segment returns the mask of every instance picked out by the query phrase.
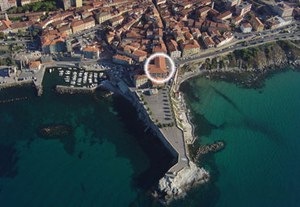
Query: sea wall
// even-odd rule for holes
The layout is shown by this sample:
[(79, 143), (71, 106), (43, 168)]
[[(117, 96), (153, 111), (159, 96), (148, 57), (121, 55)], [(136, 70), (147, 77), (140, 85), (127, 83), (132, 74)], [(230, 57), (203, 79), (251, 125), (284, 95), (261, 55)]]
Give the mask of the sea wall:
[(146, 127), (145, 131), (149, 130), (161, 140), (164, 145), (174, 157), (175, 158), (179, 157), (177, 152), (172, 146), (165, 138), (163, 134), (161, 132), (158, 126), (157, 127), (150, 118), (144, 106), (140, 101), (139, 98), (136, 93), (129, 90), (129, 88), (126, 88), (126, 92), (121, 90), (116, 82), (107, 81), (103, 81), (103, 83), (102, 87), (115, 93), (120, 95), (132, 103), (132, 104), (136, 109), (138, 116), (138, 118), (142, 121), (143, 121), (146, 126)]
[(114, 83), (107, 81), (103, 85), (105, 88), (123, 96), (123, 97), (131, 102), (136, 109), (138, 114), (139, 119), (143, 121), (146, 126), (146, 130), (151, 130), (152, 133), (157, 136), (172, 155), (176, 158), (176, 162), (166, 173), (159, 181), (157, 188), (153, 194), (157, 198), (164, 203), (168, 203), (174, 199), (182, 198), (190, 188), (197, 184), (200, 184), (209, 181), (209, 173), (203, 168), (198, 168), (194, 162), (188, 161), (188, 165), (184, 166), (179, 166), (178, 163), (182, 160), (178, 160), (178, 153), (174, 147), (168, 142), (168, 140), (162, 132), (160, 128), (152, 121), (146, 109), (135, 91), (130, 91), (128, 87), (124, 84), (119, 84), (115, 82)]
[(32, 84), (34, 82), (31, 80), (26, 80), (22, 81), (18, 81), (9, 83), (6, 83), (0, 84), (0, 89), (8, 88), (17, 86), (28, 85)]
[(56, 88), (56, 92), (58, 92), (60, 94), (70, 94), (87, 93), (93, 93), (95, 89), (96, 88), (88, 88), (76, 87), (72, 87), (60, 85), (57, 85)]

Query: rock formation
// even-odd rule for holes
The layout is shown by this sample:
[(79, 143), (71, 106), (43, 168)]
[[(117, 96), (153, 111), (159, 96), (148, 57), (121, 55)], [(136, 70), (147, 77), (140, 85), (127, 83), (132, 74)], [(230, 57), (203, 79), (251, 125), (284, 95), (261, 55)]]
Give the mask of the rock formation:
[(197, 167), (195, 163), (191, 162), (189, 163), (190, 167), (184, 168), (175, 175), (171, 175), (167, 173), (164, 177), (159, 180), (159, 187), (158, 187), (161, 195), (165, 195), (162, 199), (166, 202), (172, 201), (170, 200), (175, 199), (183, 197), (190, 188), (198, 184), (204, 183), (208, 181), (209, 179), (209, 173), (202, 168)]

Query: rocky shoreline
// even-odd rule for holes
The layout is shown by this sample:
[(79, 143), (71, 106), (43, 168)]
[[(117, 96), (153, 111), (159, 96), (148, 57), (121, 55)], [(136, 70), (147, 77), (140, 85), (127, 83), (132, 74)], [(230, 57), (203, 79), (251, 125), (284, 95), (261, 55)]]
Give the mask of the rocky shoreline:
[(300, 65), (298, 63), (297, 65), (293, 64), (294, 65), (287, 64), (283, 64), (279, 66), (271, 66), (267, 68), (261, 69), (238, 70), (235, 68), (225, 71), (226, 70), (212, 71), (204, 71), (201, 75), (209, 79), (218, 81), (221, 80), (232, 83), (244, 88), (248, 88), (259, 89), (263, 87), (265, 79), (277, 73), (286, 71), (290, 69), (294, 70), (295, 71), (300, 71), (299, 69)]
[[(273, 58), (269, 61), (265, 61), (265, 65), (249, 67), (248, 63), (246, 68), (239, 65), (221, 68), (219, 67), (207, 69), (207, 65), (203, 64), (203, 63), (195, 69), (180, 75), (179, 76), (174, 87), (179, 92), (181, 84), (191, 78), (198, 76), (202, 76), (214, 80), (223, 80), (234, 83), (242, 87), (249, 88), (253, 88), (257, 89), (263, 87), (265, 79), (276, 73), (288, 70), (288, 69), (299, 70), (300, 66), (300, 62), (299, 57), (290, 57), (281, 51), (280, 57), (278, 56)], [(209, 173), (202, 168), (198, 167), (192, 162), (191, 163), (199, 170), (188, 172), (184, 172), (184, 174), (189, 175), (192, 179), (201, 174), (201, 179), (197, 178), (199, 182), (192, 181), (182, 184), (179, 191), (174, 184), (174, 179), (172, 182), (168, 182), (168, 178), (162, 178), (159, 183), (159, 189), (164, 190), (158, 194), (154, 194), (161, 199), (166, 203), (167, 203), (174, 198), (176, 199), (184, 196), (188, 190), (196, 184), (207, 182), (209, 179)], [(200, 159), (200, 157), (210, 153), (217, 153), (225, 148), (225, 141), (218, 141), (211, 144), (201, 145), (197, 147), (190, 145), (191, 147), (189, 150), (193, 160), (196, 162)]]
[(296, 47), (294, 42), (290, 41), (279, 41), (255, 47), (245, 49), (237, 50), (226, 55), (217, 57), (210, 59), (209, 58), (204, 61), (198, 62), (197, 61), (188, 63), (181, 66), (177, 83), (177, 88), (178, 90), (181, 83), (193, 77), (202, 75), (209, 79), (216, 80), (223, 80), (234, 83), (242, 87), (251, 88), (259, 88), (263, 87), (263, 81), (271, 75), (285, 70), (288, 68), (295, 70), (300, 70), (300, 51), (299, 47)]
[(162, 178), (159, 180), (158, 189), (160, 190), (154, 192), (152, 195), (160, 200), (160, 202), (164, 204), (168, 204), (174, 199), (179, 199), (185, 197), (187, 192), (196, 185), (203, 184), (209, 181), (210, 176), (208, 172), (203, 168), (199, 168), (195, 163), (191, 162), (190, 161), (189, 168), (185, 168), (180, 171), (179, 171), (177, 175), (173, 177), (166, 175)]

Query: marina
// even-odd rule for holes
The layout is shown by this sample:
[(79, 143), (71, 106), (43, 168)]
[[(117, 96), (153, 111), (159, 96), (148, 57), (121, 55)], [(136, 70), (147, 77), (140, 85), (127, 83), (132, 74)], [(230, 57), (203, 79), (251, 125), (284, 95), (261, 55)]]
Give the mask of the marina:
[(58, 74), (58, 75), (63, 81), (64, 82), (60, 85), (77, 88), (96, 88), (101, 82), (102, 81), (106, 79), (106, 74), (102, 71), (88, 71), (82, 68), (74, 67), (62, 68), (64, 67), (54, 67), (52, 68), (48, 68), (48, 73)]

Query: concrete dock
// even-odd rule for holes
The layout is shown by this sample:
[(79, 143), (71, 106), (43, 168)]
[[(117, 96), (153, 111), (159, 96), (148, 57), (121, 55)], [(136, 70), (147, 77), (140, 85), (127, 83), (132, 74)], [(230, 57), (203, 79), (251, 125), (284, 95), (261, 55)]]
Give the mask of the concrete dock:
[[(171, 177), (175, 177), (181, 170), (185, 168), (189, 168), (190, 160), (188, 155), (187, 144), (185, 137), (185, 131), (179, 128), (176, 118), (176, 113), (173, 108), (173, 103), (171, 99), (171, 94), (170, 87), (166, 87), (159, 90), (157, 94), (149, 95), (149, 90), (143, 90), (131, 89), (121, 80), (117, 80), (117, 81), (105, 83), (106, 88), (120, 94), (125, 98), (132, 102), (136, 108), (140, 119), (144, 121), (148, 129), (150, 128), (155, 135), (160, 139), (165, 146), (173, 155), (177, 159), (175, 164), (170, 168), (166, 174)], [(190, 127), (186, 129), (192, 129)], [(192, 135), (192, 132), (188, 133)]]

